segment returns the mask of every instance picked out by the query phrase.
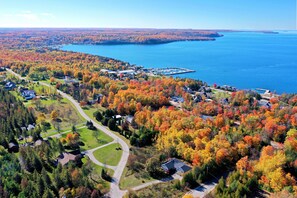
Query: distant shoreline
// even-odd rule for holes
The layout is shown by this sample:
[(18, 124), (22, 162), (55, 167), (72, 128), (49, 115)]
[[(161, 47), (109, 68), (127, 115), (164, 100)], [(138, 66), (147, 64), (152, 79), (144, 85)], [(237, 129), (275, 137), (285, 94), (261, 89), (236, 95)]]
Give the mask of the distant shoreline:
[[(136, 46), (131, 46), (132, 49), (136, 50), (134, 56), (128, 53), (123, 56), (116, 54), (122, 54), (121, 50), (125, 51), (130, 49), (129, 44), (125, 47), (116, 47), (116, 43), (112, 45), (115, 47), (107, 47), (106, 49), (109, 53), (101, 53), (90, 50), (92, 45), (96, 50), (96, 45), (88, 44), (84, 51), (78, 44), (72, 44), (74, 47), (67, 47), (61, 46), (61, 50), (84, 53), (101, 56), (123, 61), (133, 65), (145, 66), (143, 68), (162, 68), (170, 66), (174, 66), (191, 69), (197, 72), (175, 75), (175, 77), (203, 80), (209, 84), (226, 84), (234, 86), (240, 89), (251, 89), (255, 87), (265, 88), (277, 93), (296, 93), (296, 89), (290, 86), (294, 84), (292, 75), (294, 72), (290, 66), (291, 62), (295, 62), (296, 58), (292, 57), (290, 61), (283, 63), (285, 67), (279, 65), (279, 61), (265, 61), (270, 59), (257, 58), (261, 56), (269, 57), (270, 55), (265, 50), (265, 45), (260, 42), (263, 38), (267, 38), (267, 42), (276, 42), (274, 38), (283, 33), (275, 34), (271, 32), (255, 31), (248, 31), (246, 34), (245, 31), (230, 31), (217, 33), (225, 35), (216, 40), (219, 42), (209, 42), (211, 44), (206, 44), (207, 42), (202, 44), (198, 41), (188, 41), (171, 42), (174, 43), (182, 43), (181, 46), (185, 48), (192, 45), (188, 43), (197, 43), (196, 47), (197, 51), (190, 51), (190, 54), (183, 54), (183, 50), (178, 53), (173, 53), (175, 44), (160, 46), (162, 45), (156, 45), (153, 47), (143, 44), (143, 46), (148, 46), (147, 51), (151, 58), (144, 58), (145, 54), (139, 51), (143, 47), (139, 44), (133, 44)], [(232, 62), (231, 66), (237, 69), (228, 70), (226, 67), (221, 67), (221, 65), (229, 65), (227, 56), (220, 56), (220, 54), (225, 53), (227, 44), (232, 46), (228, 50), (228, 54), (236, 54), (236, 57), (241, 57), (235, 59), (236, 64)], [(240, 47), (243, 45), (251, 46), (246, 40), (245, 36), (250, 34), (256, 36), (249, 39), (253, 40), (257, 39), (257, 42), (252, 42), (254, 47), (246, 48), (246, 53), (241, 53)], [(176, 58), (183, 61), (169, 61), (161, 57), (165, 57), (169, 54), (162, 54), (162, 49), (171, 50), (168, 57)], [(283, 71), (289, 71), (286, 78), (279, 77), (277, 72), (273, 72), (274, 67)], [(252, 72), (258, 68), (262, 71), (257, 74), (261, 76), (254, 80), (247, 80), (253, 75)], [(255, 67), (251, 68), (247, 66), (247, 62), (252, 58), (255, 60)], [(250, 57), (245, 55), (254, 51), (255, 48), (263, 50), (262, 54), (252, 53)], [(235, 67), (235, 64), (239, 65), (243, 64), (247, 68)], [(105, 49), (103, 44), (97, 46), (101, 50)], [(111, 52), (113, 48), (117, 49), (119, 52), (115, 53)], [(272, 48), (271, 50), (278, 52), (280, 48)], [(211, 70), (215, 65), (220, 70)], [(244, 37), (232, 36), (232, 35), (242, 34)], [(163, 56), (156, 56), (151, 54), (159, 53)], [(206, 65), (211, 65), (209, 70), (205, 69)], [(232, 42), (232, 37), (236, 38), (236, 42)], [(148, 50), (150, 49), (160, 50), (157, 52), (152, 52), (155, 50)], [(278, 79), (279, 83), (270, 79)], [(224, 37), (228, 38), (226, 42), (222, 42), (225, 40)], [(242, 45), (235, 44), (240, 41)], [(266, 76), (267, 71), (271, 77)], [(276, 44), (281, 46), (284, 44), (276, 43)], [(280, 42), (284, 42), (281, 40), (275, 39)], [(225, 72), (228, 78), (223, 75)], [(290, 37), (286, 37), (288, 42)], [(239, 72), (239, 70), (243, 70), (245, 72)], [(217, 55), (220, 59), (216, 60)], [(151, 60), (151, 59), (159, 60), (157, 61)], [(189, 64), (193, 64), (193, 66), (189, 66)], [(263, 78), (266, 81), (263, 83)], [(136, 56), (138, 58), (132, 58)]]

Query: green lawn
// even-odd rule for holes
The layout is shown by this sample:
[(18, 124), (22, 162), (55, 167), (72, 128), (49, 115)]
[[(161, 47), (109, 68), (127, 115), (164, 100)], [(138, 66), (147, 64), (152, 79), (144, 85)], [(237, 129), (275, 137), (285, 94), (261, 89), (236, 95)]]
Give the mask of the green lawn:
[[(54, 129), (50, 129), (49, 131), (45, 132), (41, 132), (41, 136), (44, 138), (54, 135), (57, 135), (55, 134), (66, 132), (66, 131), (71, 132), (72, 128), (73, 127), (67, 127), (69, 128), (65, 128), (61, 130), (59, 131), (61, 132), (58, 132)], [(86, 123), (80, 123), (82, 124), (77, 124), (75, 127), (78, 129), (82, 127), (86, 127), (85, 124)]]
[[(55, 82), (54, 85), (58, 82), (63, 84), (64, 83), (64, 79), (61, 79), (55, 78)], [(40, 81), (46, 83), (50, 85), (51, 81), (50, 83), (50, 79), (46, 79), (48, 80), (42, 80)]]
[(87, 115), (91, 118), (94, 118), (93, 115), (94, 112), (98, 110), (97, 109), (93, 107), (89, 106), (84, 106), (86, 107), (82, 107), (82, 108)]
[(116, 148), (121, 148), (120, 144), (116, 143), (115, 143), (113, 144), (112, 144), (97, 150), (93, 153), (96, 159), (101, 162), (108, 165), (115, 166), (118, 164), (121, 158), (122, 154), (122, 149), (118, 149)]
[(145, 183), (156, 180), (152, 178), (146, 171), (138, 173), (131, 173), (126, 166), (125, 168), (120, 181), (120, 188), (123, 189), (128, 189), (142, 184)]
[(15, 91), (10, 91), (11, 94), (15, 96), (18, 100), (22, 101), (25, 106), (27, 107), (31, 105), (31, 101), (29, 100), (30, 101), (25, 101), (25, 100), (18, 92), (14, 90)]
[(98, 110), (102, 113), (103, 112), (107, 109), (103, 107), (99, 104), (96, 104), (92, 106), (88, 105), (83, 107), (82, 108), (87, 115), (91, 118), (93, 118), (93, 113)]
[[(93, 113), (98, 109), (101, 113), (106, 110), (105, 108), (100, 105), (96, 105), (98, 106), (96, 107), (89, 106), (83, 107), (84, 112), (97, 123), (101, 125), (102, 125), (101, 123), (96, 120), (93, 116)], [(112, 131), (112, 132), (124, 141), (125, 141), (126, 144), (130, 147), (131, 147), (130, 140), (121, 135), (117, 132)]]
[[(85, 123), (86, 121), (78, 112), (77, 110), (72, 104), (69, 100), (63, 98), (60, 101), (51, 99), (47, 98), (49, 99), (45, 99), (41, 100), (41, 104), (44, 109), (50, 108), (53, 109), (57, 110), (59, 113), (59, 118), (63, 119), (62, 120), (60, 124), (60, 132), (65, 131), (71, 129), (71, 128), (74, 122), (76, 125), (76, 127), (78, 127)], [(35, 105), (31, 103), (27, 106), (29, 107), (33, 107), (35, 110), (36, 116), (40, 113), (41, 113), (45, 112), (41, 110), (40, 111), (36, 109)], [(52, 124), (50, 116), (51, 111), (47, 111), (49, 112), (45, 113), (46, 117), (46, 121)], [(57, 133), (57, 131), (52, 125), (50, 129), (46, 132), (49, 133), (53, 133), (51, 132)]]
[[(106, 144), (112, 141), (113, 139), (109, 136), (102, 132), (103, 131), (98, 130), (98, 141), (93, 135), (93, 131), (85, 127), (83, 128), (77, 129), (77, 131), (80, 135), (80, 139), (84, 144), (84, 145), (80, 147), (82, 151), (87, 150), (89, 150)], [(65, 133), (60, 136), (65, 139), (68, 133)], [(70, 129), (69, 134), (71, 131)]]
[(213, 90), (214, 96), (217, 100), (224, 99), (225, 98), (229, 98), (230, 96), (230, 94), (226, 92), (219, 92), (215, 90)]
[(85, 118), (83, 118), (76, 108), (68, 99), (64, 98), (62, 99), (68, 104), (75, 110), (76, 114), (79, 118), (81, 120), (84, 122), (86, 121)]
[[(15, 96), (21, 101), (23, 102), (26, 107), (30, 107), (34, 109), (34, 113), (36, 117), (41, 113), (45, 113), (46, 117), (46, 121), (52, 124), (50, 117), (50, 114), (53, 109), (59, 111), (59, 118), (63, 119), (60, 125), (60, 132), (62, 132), (70, 129), (75, 122), (76, 126), (80, 125), (86, 121), (78, 112), (72, 103), (67, 99), (63, 98), (59, 100), (55, 98), (50, 97), (51, 93), (57, 92), (55, 87), (49, 87), (35, 83), (30, 83), (24, 86), (30, 89), (34, 89), (38, 96), (44, 96), (40, 99), (39, 106), (41, 108), (37, 108), (37, 103), (33, 100), (26, 101), (16, 90), (10, 92)], [(46, 136), (52, 135), (58, 133), (56, 129), (52, 125), (51, 128), (47, 131)]]
[(92, 149), (97, 147), (108, 143), (112, 141), (113, 139), (109, 136), (102, 132), (103, 131), (98, 130), (98, 139), (96, 139), (93, 135), (93, 131), (86, 128), (81, 128), (83, 129), (78, 129), (79, 135), (80, 133), (80, 138), (84, 143), (85, 145), (80, 148), (83, 150), (87, 150)]

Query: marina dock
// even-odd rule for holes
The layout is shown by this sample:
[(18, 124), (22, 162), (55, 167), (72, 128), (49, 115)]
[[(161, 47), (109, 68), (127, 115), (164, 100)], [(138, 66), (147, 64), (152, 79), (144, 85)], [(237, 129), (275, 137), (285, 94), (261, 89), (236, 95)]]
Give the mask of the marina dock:
[(174, 75), (187, 73), (196, 72), (195, 70), (192, 70), (184, 68), (170, 67), (166, 67), (168, 68), (156, 68), (150, 69), (150, 72), (156, 75)]

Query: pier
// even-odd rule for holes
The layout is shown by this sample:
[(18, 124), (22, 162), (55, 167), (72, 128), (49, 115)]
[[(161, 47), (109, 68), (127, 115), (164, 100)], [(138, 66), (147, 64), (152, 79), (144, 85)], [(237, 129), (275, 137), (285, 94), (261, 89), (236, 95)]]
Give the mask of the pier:
[(166, 67), (168, 68), (156, 68), (150, 69), (150, 72), (156, 75), (174, 75), (188, 73), (195, 72), (195, 70), (192, 70), (184, 68), (170, 67)]

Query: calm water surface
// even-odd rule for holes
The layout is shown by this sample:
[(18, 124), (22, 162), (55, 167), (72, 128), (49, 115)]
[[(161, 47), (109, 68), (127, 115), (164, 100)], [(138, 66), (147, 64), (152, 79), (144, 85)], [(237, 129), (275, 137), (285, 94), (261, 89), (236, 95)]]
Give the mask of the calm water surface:
[(264, 88), (269, 89), (278, 93), (297, 93), (297, 32), (282, 32), (279, 34), (271, 34), (244, 32), (225, 33), (223, 37), (219, 38), (215, 41), (196, 41), (176, 42), (167, 44), (151, 45), (66, 45), (61, 48), (64, 50), (80, 52), (109, 57), (125, 61), (134, 64), (141, 65), (147, 68), (156, 67), (167, 67), (174, 66), (187, 68), (196, 70), (196, 73), (191, 73), (179, 75), (181, 77), (187, 77), (202, 80), (210, 84), (216, 83), (222, 85), (226, 84), (234, 86), (241, 89), (260, 88)]

